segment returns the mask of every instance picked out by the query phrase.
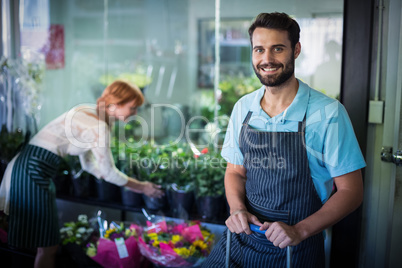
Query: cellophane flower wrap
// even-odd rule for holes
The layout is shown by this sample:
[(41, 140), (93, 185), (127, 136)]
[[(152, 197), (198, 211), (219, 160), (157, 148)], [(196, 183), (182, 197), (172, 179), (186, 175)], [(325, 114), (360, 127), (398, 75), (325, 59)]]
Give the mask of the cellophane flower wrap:
[(105, 230), (104, 234), (96, 243), (88, 243), (86, 251), (87, 255), (103, 267), (115, 267), (124, 268), (128, 267), (132, 268), (135, 267), (148, 267), (149, 262), (141, 255), (138, 247), (137, 238), (138, 230), (142, 228), (137, 225), (133, 224), (128, 225), (123, 223), (117, 224), (112, 222), (107, 230)]
[(147, 222), (147, 227), (144, 228), (142, 233), (138, 238), (138, 242), (139, 248), (142, 254), (156, 265), (167, 267), (188, 267), (199, 266), (209, 254), (213, 246), (214, 240), (214, 235), (206, 228), (202, 226), (199, 221), (192, 221), (179, 223), (171, 221), (165, 221), (163, 220), (156, 223)]

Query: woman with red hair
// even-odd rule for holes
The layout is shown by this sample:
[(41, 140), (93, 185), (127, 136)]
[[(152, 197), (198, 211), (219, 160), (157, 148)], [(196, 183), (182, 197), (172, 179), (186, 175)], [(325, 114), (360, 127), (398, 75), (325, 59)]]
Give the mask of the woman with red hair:
[(16, 248), (37, 249), (35, 261), (35, 267), (54, 267), (55, 257), (60, 240), (58, 216), (56, 202), (55, 186), (52, 180), (63, 157), (67, 155), (74, 155), (79, 156), (82, 168), (96, 177), (117, 185), (127, 187), (135, 192), (144, 194), (151, 197), (160, 197), (164, 195), (159, 186), (149, 182), (144, 182), (129, 177), (117, 169), (114, 163), (110, 147), (110, 128), (116, 120), (124, 121), (131, 116), (136, 114), (138, 107), (144, 103), (144, 97), (138, 87), (122, 81), (115, 81), (106, 88), (101, 96), (97, 101), (97, 105), (80, 105), (75, 107), (52, 121), (37, 133), (14, 159), (10, 162), (4, 175), (0, 190), (0, 209), (9, 215), (9, 245)]

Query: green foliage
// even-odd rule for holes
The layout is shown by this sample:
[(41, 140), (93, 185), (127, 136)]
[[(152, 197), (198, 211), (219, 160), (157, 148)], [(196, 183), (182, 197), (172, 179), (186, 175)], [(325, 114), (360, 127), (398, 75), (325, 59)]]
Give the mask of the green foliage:
[(258, 89), (262, 86), (258, 78), (254, 75), (249, 77), (233, 76), (229, 76), (227, 77), (219, 83), (219, 87), (222, 92), (221, 98), (219, 102), (220, 108), (219, 115), (230, 115), (232, 111), (234, 105), (241, 97)]
[(17, 151), (20, 146), (24, 141), (25, 138), (23, 133), (21, 129), (17, 129), (17, 130), (13, 132), (9, 132), (6, 127), (7, 126), (3, 125), (0, 132), (0, 159), (6, 161), (6, 162), (10, 162), (12, 158), (16, 155)]
[(144, 88), (152, 82), (152, 81), (151, 77), (147, 76), (145, 72), (142, 68), (138, 68), (136, 73), (121, 73), (118, 75), (112, 75), (110, 74), (101, 76), (99, 80), (100, 83), (105, 86), (109, 85), (111, 83), (116, 80), (123, 80), (131, 83), (136, 85), (140, 88)]
[(184, 187), (192, 182), (191, 177), (187, 169), (188, 162), (192, 155), (190, 148), (186, 143), (172, 143), (172, 142), (167, 145), (158, 146), (150, 143), (146, 144), (141, 149), (139, 155), (140, 172), (141, 176), (152, 182), (165, 186), (169, 184), (175, 183), (180, 187)]
[(191, 173), (191, 176), (195, 182), (196, 188), (196, 197), (207, 196), (222, 196), (224, 193), (224, 176), (227, 164), (225, 160), (221, 157), (219, 153), (204, 149), (202, 154), (194, 158), (194, 160), (190, 162), (190, 166), (189, 169)]

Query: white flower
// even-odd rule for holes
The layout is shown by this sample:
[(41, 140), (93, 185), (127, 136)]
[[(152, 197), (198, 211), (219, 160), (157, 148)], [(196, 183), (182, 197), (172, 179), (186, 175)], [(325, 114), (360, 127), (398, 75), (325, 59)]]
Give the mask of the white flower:
[(172, 152), (172, 157), (177, 157), (177, 154), (179, 153), (175, 152)]
[(217, 124), (213, 123), (209, 123), (205, 126), (205, 130), (207, 133), (208, 131), (210, 135), (211, 135), (217, 131), (218, 129)]
[(78, 221), (84, 223), (88, 223), (88, 219), (86, 215), (81, 214), (81, 215), (78, 216)]
[(62, 227), (60, 230), (61, 233), (68, 233), (70, 231), (71, 233), (72, 228), (70, 227)]
[(182, 148), (178, 148), (177, 153), (180, 153), (178, 154), (183, 153), (183, 149)]
[(77, 229), (77, 232), (80, 233), (85, 233), (86, 232), (86, 228), (85, 227), (81, 227)]

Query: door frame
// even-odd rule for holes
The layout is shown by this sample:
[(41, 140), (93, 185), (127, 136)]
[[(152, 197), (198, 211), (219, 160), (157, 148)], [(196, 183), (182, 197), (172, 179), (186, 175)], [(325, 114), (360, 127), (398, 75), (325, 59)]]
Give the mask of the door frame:
[[(344, 0), (344, 6), (343, 47), (342, 60), (341, 87), (340, 100), (347, 110), (363, 155), (366, 156), (368, 108), (370, 88), (373, 23), (373, 14), (374, 0), (358, 0), (350, 1)], [(362, 212), (361, 207), (333, 226), (330, 267), (357, 267), (359, 262), (360, 242), (360, 235), (362, 220)]]

